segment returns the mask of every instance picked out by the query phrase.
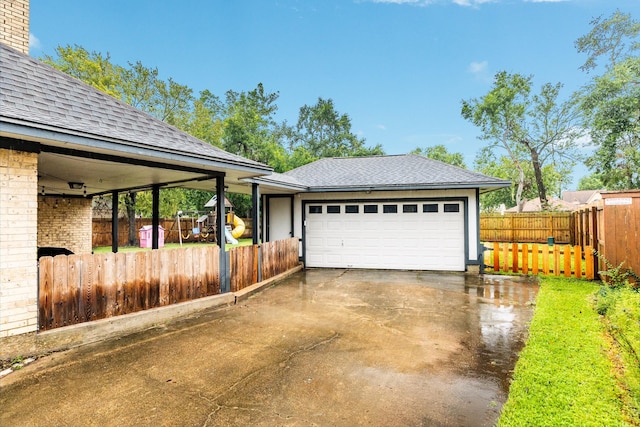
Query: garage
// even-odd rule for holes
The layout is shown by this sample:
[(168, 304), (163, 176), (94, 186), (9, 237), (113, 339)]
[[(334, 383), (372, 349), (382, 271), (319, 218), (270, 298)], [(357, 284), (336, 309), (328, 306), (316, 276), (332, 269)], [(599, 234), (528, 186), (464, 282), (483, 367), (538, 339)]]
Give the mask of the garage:
[(267, 232), (267, 242), (279, 236), (292, 236), (300, 239), (300, 259), (306, 267), (371, 269), (458, 271), (480, 271), (482, 267), (482, 245), (479, 239), (480, 194), (511, 186), (510, 182), (481, 174), (418, 155), (408, 154), (343, 158), (323, 158), (284, 173), (255, 178), (250, 182), (260, 186), (266, 213), (262, 226)]
[(303, 234), (305, 264), (309, 267), (398, 269), (464, 271), (466, 263), (465, 224), (465, 200), (442, 200), (424, 199), (420, 200), (383, 200), (319, 202), (308, 201), (304, 205), (305, 225)]

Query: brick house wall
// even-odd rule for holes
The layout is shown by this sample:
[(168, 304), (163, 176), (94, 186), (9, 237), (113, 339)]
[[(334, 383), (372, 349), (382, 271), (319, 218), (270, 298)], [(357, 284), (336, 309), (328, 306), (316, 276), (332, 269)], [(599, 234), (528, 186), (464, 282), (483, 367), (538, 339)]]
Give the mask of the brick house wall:
[(39, 247), (64, 247), (77, 254), (92, 253), (92, 210), (91, 199), (38, 196), (38, 228), (37, 243)]
[(37, 331), (37, 250), (38, 216), (37, 171), (38, 161), (37, 154), (5, 149), (0, 149), (0, 338), (30, 332)]
[(0, 0), (0, 42), (5, 44), (26, 54), (29, 54), (29, 0)]

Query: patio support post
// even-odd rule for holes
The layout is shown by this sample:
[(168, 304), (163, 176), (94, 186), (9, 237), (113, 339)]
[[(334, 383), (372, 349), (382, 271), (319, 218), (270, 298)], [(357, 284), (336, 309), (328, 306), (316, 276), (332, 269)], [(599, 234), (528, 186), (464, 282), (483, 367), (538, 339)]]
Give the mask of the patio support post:
[(159, 247), (159, 199), (160, 185), (153, 185), (152, 188), (152, 249), (158, 249)]
[(216, 216), (216, 233), (218, 244), (220, 248), (219, 268), (220, 274), (220, 293), (226, 293), (230, 291), (230, 282), (229, 271), (227, 261), (227, 255), (225, 249), (225, 195), (224, 176), (218, 176), (216, 179), (216, 193), (217, 197)]
[(118, 250), (118, 245), (119, 223), (118, 219), (119, 215), (119, 198), (118, 200), (119, 195), (118, 191), (113, 191), (112, 194), (112, 252), (117, 254)]
[(259, 203), (260, 199), (259, 184), (253, 182), (252, 187), (252, 215), (253, 219), (252, 226), (252, 230), (253, 244), (259, 244), (260, 240), (259, 232), (260, 228), (260, 208)]
[[(259, 184), (255, 183), (252, 183), (252, 219), (253, 217), (252, 226), (252, 241), (253, 245), (260, 245), (260, 236), (259, 234), (261, 217), (260, 216), (260, 197)], [(262, 268), (262, 259), (261, 252), (262, 251), (258, 250), (258, 276), (257, 278), (258, 282), (262, 282), (262, 276), (261, 272)]]

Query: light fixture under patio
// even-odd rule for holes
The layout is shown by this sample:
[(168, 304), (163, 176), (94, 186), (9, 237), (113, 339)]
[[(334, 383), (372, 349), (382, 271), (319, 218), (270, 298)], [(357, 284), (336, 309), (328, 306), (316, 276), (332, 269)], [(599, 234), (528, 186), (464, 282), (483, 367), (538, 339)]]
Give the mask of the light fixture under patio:
[(75, 190), (81, 189), (84, 187), (84, 183), (80, 182), (68, 182), (69, 188), (72, 189), (77, 189)]

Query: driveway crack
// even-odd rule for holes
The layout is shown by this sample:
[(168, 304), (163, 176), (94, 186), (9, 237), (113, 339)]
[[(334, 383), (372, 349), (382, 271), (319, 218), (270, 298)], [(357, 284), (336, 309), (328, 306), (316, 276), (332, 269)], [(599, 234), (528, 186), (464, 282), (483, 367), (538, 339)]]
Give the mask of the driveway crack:
[[(217, 402), (230, 392), (235, 390), (252, 378), (261, 372), (273, 366), (274, 365), (267, 365), (250, 372), (228, 387), (227, 389), (211, 399), (201, 395), (199, 396), (210, 404), (216, 405), (214, 409), (208, 416), (202, 427), (207, 427), (215, 415), (222, 409), (233, 409), (258, 410), (234, 406), (230, 406), (222, 405)], [(339, 333), (334, 331), (331, 335), (321, 340), (310, 343), (304, 347), (290, 353), (283, 359), (276, 363), (276, 366), (282, 366), (287, 364), (293, 358), (302, 353), (311, 351), (320, 346), (328, 344), (334, 341), (340, 337)], [(285, 416), (278, 414), (279, 418), (284, 418)]]

